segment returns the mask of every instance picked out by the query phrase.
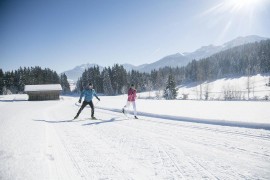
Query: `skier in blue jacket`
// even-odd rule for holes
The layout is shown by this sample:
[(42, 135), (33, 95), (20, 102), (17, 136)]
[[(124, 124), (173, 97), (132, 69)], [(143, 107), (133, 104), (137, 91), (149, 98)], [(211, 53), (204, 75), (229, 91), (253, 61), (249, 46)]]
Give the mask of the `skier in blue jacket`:
[(94, 95), (100, 102), (100, 98), (97, 95), (94, 89), (93, 88), (93, 84), (91, 83), (89, 83), (89, 87), (82, 91), (80, 97), (79, 101), (77, 102), (81, 103), (82, 98), (84, 95), (84, 100), (78, 112), (74, 118), (75, 119), (77, 119), (82, 110), (84, 109), (86, 105), (89, 105), (91, 108), (91, 115), (92, 119), (97, 119), (94, 116), (94, 107), (93, 102), (92, 100)]

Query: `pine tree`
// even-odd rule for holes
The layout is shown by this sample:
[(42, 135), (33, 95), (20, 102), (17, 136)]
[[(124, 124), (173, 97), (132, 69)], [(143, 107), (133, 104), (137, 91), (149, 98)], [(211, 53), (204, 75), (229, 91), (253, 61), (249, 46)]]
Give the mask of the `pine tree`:
[(76, 85), (75, 92), (80, 93), (82, 90), (83, 92), (84, 85), (83, 87), (82, 78), (81, 76), (76, 83)]
[(62, 87), (62, 93), (65, 94), (72, 92), (70, 90), (70, 86), (68, 82), (67, 77), (65, 74), (66, 73), (64, 73), (60, 75), (60, 83)]
[(4, 89), (6, 89), (2, 91), (4, 91), (3, 94), (9, 94), (11, 92), (10, 89), (11, 87), (12, 89), (14, 77), (14, 73), (13, 71), (9, 72), (10, 71), (6, 72), (5, 71), (4, 78)]
[(4, 74), (1, 68), (0, 70), (0, 94), (2, 95), (3, 94), (4, 82)]
[(157, 77), (157, 81), (156, 86), (157, 84), (157, 89), (160, 91), (164, 88), (166, 87), (166, 81), (165, 77), (167, 77), (167, 73), (163, 70), (165, 70), (165, 68), (162, 70), (161, 68), (158, 72)]
[(105, 95), (113, 95), (114, 93), (111, 82), (108, 69), (105, 68), (103, 72), (103, 90)]
[(18, 90), (19, 92), (23, 92), (24, 90), (25, 84), (25, 80), (24, 71), (21, 66), (18, 71)]
[(112, 86), (114, 90), (116, 95), (119, 94), (123, 93), (122, 91), (124, 87), (127, 83), (127, 73), (125, 69), (124, 69), (122, 65), (116, 64), (112, 67), (111, 78), (111, 80)]
[(100, 66), (94, 66), (94, 83), (96, 92), (101, 93), (103, 93), (104, 89), (103, 91), (103, 79), (101, 75), (101, 73), (99, 67)]
[(156, 70), (152, 70), (154, 71), (151, 71), (150, 77), (151, 79), (150, 80), (152, 83), (154, 89), (157, 89), (158, 85), (157, 76), (158, 76), (158, 72)]
[(163, 97), (168, 100), (175, 99), (176, 99), (177, 95), (177, 91), (174, 79), (172, 75), (170, 74), (169, 73), (168, 79), (166, 85), (166, 87), (164, 91)]

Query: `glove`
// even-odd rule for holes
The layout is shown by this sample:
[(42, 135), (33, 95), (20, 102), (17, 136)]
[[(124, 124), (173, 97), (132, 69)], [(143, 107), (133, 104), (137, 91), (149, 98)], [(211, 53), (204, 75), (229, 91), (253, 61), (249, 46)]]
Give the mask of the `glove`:
[(80, 103), (81, 103), (81, 100), (77, 101)]

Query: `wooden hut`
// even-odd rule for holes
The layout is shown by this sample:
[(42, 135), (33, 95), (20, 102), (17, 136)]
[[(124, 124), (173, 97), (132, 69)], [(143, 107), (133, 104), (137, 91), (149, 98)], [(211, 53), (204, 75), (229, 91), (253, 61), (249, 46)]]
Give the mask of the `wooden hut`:
[(62, 89), (61, 85), (59, 84), (43, 84), (41, 85), (25, 85), (25, 89), (24, 90), (29, 97), (28, 101), (34, 101), (51, 100), (59, 100), (60, 92)]

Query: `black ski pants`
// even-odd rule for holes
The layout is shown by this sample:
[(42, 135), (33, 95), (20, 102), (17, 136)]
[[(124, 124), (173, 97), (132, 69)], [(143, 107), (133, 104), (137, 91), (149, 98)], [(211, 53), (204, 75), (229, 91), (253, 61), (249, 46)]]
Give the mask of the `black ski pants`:
[(78, 117), (79, 115), (84, 108), (85, 108), (85, 106), (89, 105), (91, 108), (91, 117), (94, 117), (94, 106), (92, 100), (89, 102), (83, 101), (82, 105), (79, 110), (77, 114)]

